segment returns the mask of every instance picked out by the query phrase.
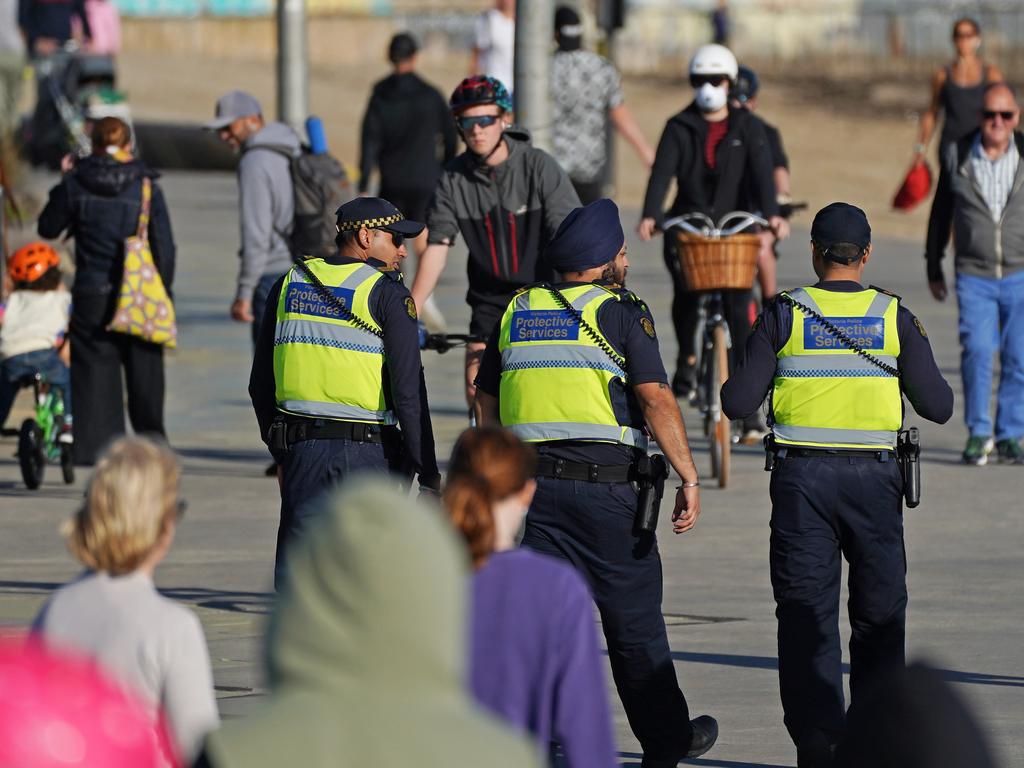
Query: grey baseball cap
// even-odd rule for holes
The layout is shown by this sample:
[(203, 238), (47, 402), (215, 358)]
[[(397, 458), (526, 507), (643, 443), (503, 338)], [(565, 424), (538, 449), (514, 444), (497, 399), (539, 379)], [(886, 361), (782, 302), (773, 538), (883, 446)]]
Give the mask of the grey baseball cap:
[(220, 130), (239, 118), (262, 114), (262, 109), (258, 100), (247, 92), (236, 90), (227, 93), (218, 99), (215, 110), (215, 119), (206, 123), (204, 127), (210, 130)]

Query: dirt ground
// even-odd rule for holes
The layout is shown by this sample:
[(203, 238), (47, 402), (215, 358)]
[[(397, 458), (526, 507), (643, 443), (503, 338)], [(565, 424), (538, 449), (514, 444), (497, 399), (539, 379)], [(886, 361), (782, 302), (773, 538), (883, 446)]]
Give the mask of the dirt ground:
[[(793, 196), (809, 203), (812, 211), (834, 200), (846, 200), (860, 205), (867, 211), (876, 234), (924, 241), (928, 210), (927, 203), (908, 215), (890, 211), (890, 201), (906, 170), (915, 136), (916, 114), (896, 109), (879, 110), (865, 105), (864, 115), (852, 104), (840, 109), (826, 91), (768, 81), (762, 87), (761, 115), (780, 127), (791, 163)], [(182, 121), (210, 119), (216, 96), (235, 87), (252, 91), (270, 112), (274, 103), (273, 63), (203, 60), (134, 53), (122, 55), (120, 66), (121, 85), (128, 93), (134, 113), (140, 117)], [(388, 72), (382, 57), (372, 57), (361, 70), (313, 71), (310, 86), (311, 111), (324, 119), (332, 149), (351, 170), (357, 165), (359, 126), (372, 84)], [(667, 118), (684, 106), (691, 96), (688, 84), (631, 79), (624, 83), (628, 103), (651, 144), (656, 143)], [(619, 139), (617, 148), (618, 198), (621, 207), (635, 211), (642, 202), (647, 176), (629, 145)], [(446, 93), (465, 72), (468, 61), (434, 58), (423, 61), (420, 73)], [(809, 226), (811, 213), (798, 214), (795, 224)], [(922, 84), (921, 98), (925, 97), (926, 84)]]

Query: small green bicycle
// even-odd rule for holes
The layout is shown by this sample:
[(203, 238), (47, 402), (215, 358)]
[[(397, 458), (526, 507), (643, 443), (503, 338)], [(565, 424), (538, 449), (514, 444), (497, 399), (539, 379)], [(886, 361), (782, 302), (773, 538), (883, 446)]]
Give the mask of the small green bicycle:
[(70, 443), (59, 441), (64, 427), (64, 400), (59, 390), (51, 386), (42, 373), (37, 373), (32, 377), (24, 380), (23, 385), (33, 387), (35, 407), (35, 418), (28, 418), (23, 422), (19, 432), (18, 457), (23, 480), (29, 489), (38, 489), (42, 482), (46, 465), (51, 462), (60, 464), (64, 482), (69, 485), (75, 481), (74, 468)]

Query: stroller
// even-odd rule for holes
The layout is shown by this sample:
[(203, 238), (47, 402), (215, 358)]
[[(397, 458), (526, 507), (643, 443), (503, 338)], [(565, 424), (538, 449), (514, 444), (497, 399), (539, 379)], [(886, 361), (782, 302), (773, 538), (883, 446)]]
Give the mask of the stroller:
[(58, 169), (62, 158), (70, 152), (81, 157), (90, 153), (89, 122), (110, 116), (117, 117), (132, 127), (130, 112), (124, 93), (116, 89), (116, 75), (113, 57), (81, 53), (70, 47), (37, 62), (37, 101), (34, 113), (23, 124), (21, 140), (28, 160), (34, 165)]

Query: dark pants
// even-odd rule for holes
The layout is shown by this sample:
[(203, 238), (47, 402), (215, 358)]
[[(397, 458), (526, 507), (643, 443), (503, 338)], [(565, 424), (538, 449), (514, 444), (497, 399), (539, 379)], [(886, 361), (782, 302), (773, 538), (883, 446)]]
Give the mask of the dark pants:
[[(664, 236), (663, 257), (673, 283), (672, 319), (677, 337), (678, 349), (676, 376), (680, 375), (688, 366), (687, 359), (695, 357), (698, 331), (700, 292), (689, 291), (684, 280), (673, 234), (669, 233)], [(751, 327), (751, 304), (753, 297), (751, 289), (735, 290), (722, 290), (725, 317), (729, 325), (732, 342), (730, 364), (733, 370), (742, 358)]]
[(72, 398), (69, 382), (69, 370), (60, 357), (56, 347), (33, 351), (8, 357), (0, 365), (0, 428), (5, 423), (22, 382), (32, 378), (37, 373), (41, 373), (50, 384), (62, 394), (66, 419), (70, 419), (72, 414), (71, 406)]
[(595, 181), (586, 182), (571, 180), (572, 185), (580, 199), (582, 205), (586, 205), (604, 197), (605, 187), (605, 175), (603, 172)]
[(343, 439), (315, 439), (294, 443), (286, 453), (282, 462), (281, 517), (277, 540), (274, 584), (278, 590), (283, 586), (286, 570), (286, 553), (292, 539), (307, 529), (310, 523), (320, 512), (321, 496), (354, 474), (365, 473), (387, 473), (397, 466), (393, 450), (380, 443), (364, 443)]
[(539, 477), (537, 491), (527, 518), (523, 545), (539, 552), (567, 560), (586, 578), (601, 615), (614, 681), (631, 727), (649, 757), (677, 757), (688, 749), (691, 737), (687, 704), (677, 682), (662, 613), (662, 567), (655, 537), (633, 534), (637, 495), (628, 483), (604, 484)]
[[(162, 346), (122, 334), (106, 331), (105, 327), (112, 315), (117, 296), (115, 292), (107, 295), (74, 294), (70, 327), (71, 357), (71, 388), (77, 408), (73, 426), (75, 464), (92, 465), (105, 444), (125, 432), (124, 405), (124, 388), (127, 388), (127, 408), (132, 428), (136, 434), (147, 433), (165, 436), (163, 413), (165, 386)], [(125, 372), (122, 386), (122, 367)]]
[(878, 673), (904, 665), (905, 616), (907, 600), (902, 508), (902, 480), (896, 460), (882, 462), (873, 457), (780, 458), (771, 478), (771, 576), (777, 607), (780, 688), (786, 726), (795, 744), (812, 731), (820, 731), (834, 743), (844, 733), (846, 716), (843, 690), (839, 618), (840, 581), (843, 555), (849, 563), (850, 681), (853, 708)]

